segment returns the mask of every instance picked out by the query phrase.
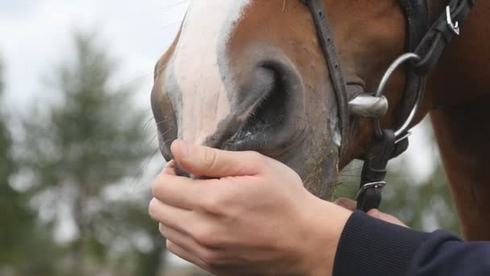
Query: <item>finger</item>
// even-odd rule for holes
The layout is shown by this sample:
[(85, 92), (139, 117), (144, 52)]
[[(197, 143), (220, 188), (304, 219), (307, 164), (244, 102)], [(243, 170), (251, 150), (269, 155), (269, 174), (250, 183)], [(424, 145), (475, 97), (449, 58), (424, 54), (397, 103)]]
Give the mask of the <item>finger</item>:
[(213, 177), (217, 178), (231, 176), (237, 176), (256, 175), (261, 172), (261, 169), (265, 163), (266, 157), (254, 152), (235, 152), (219, 150), (207, 147), (189, 144), (181, 140), (177, 140), (172, 143), (171, 149), (175, 160), (183, 169), (192, 174), (198, 176)]
[(193, 212), (188, 210), (176, 208), (172, 206), (163, 203), (155, 198), (151, 200), (149, 207), (149, 213), (152, 218), (165, 226), (173, 228), (178, 230), (184, 233), (190, 233), (186, 230), (191, 226), (191, 222), (196, 220), (195, 216)]
[(206, 180), (192, 179), (164, 173), (159, 175), (152, 185), (152, 195), (163, 203), (176, 207), (191, 210), (196, 209), (197, 200), (203, 196), (204, 190), (207, 186), (212, 185), (214, 180)]
[[(189, 252), (201, 252), (205, 250), (192, 236), (176, 229), (165, 225), (160, 223), (159, 228), (160, 233), (168, 240), (172, 242)], [(195, 254), (198, 255), (200, 254)]]
[(390, 215), (383, 213), (376, 209), (373, 209), (367, 212), (367, 214), (370, 215), (370, 216), (389, 223), (395, 224), (400, 226), (407, 227), (406, 225), (397, 218), (391, 215)]
[(340, 206), (351, 211), (355, 211), (357, 207), (357, 202), (351, 199), (345, 198), (340, 198), (336, 200), (335, 203)]
[(209, 270), (205, 263), (205, 262), (198, 258), (198, 257), (187, 250), (181, 247), (175, 243), (169, 240), (168, 239), (166, 244), (168, 250), (175, 255), (183, 259), (200, 267), (205, 270)]
[[(219, 268), (219, 275), (253, 275), (249, 273), (245, 274), (237, 273), (249, 267), (239, 263), (233, 262), (227, 257), (223, 258), (222, 256), (227, 256), (219, 249), (213, 249), (205, 247), (199, 244), (189, 236), (177, 230), (161, 225), (159, 225), (160, 231), (167, 239), (167, 246), (175, 247), (177, 249), (178, 256), (199, 266), (207, 271), (212, 272)], [(232, 272), (228, 273), (225, 272)]]
[(216, 254), (220, 248), (207, 247), (201, 244), (195, 239), (190, 235), (177, 229), (170, 227), (160, 223), (159, 226), (159, 231), (166, 239), (171, 241), (184, 249), (189, 252), (193, 252), (197, 256), (208, 256), (212, 254)]

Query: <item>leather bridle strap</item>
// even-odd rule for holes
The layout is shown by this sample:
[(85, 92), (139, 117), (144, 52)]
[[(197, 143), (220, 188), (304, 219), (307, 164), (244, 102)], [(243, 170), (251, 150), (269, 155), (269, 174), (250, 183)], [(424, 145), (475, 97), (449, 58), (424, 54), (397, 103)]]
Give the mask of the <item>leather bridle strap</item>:
[(310, 9), (316, 29), (320, 45), (329, 70), (329, 76), (335, 93), (337, 104), (339, 121), (338, 125), (340, 129), (341, 137), (340, 155), (347, 148), (349, 133), (349, 128), (350, 116), (348, 104), (349, 99), (345, 80), (340, 63), (340, 59), (336, 48), (332, 30), (329, 25), (324, 0), (300, 0)]
[(389, 160), (397, 156), (408, 147), (408, 133), (402, 133), (403, 140), (393, 135), (393, 130), (401, 127), (416, 109), (422, 96), (428, 75), (438, 62), (444, 51), (453, 38), (459, 34), (460, 28), (477, 0), (450, 0), (445, 12), (434, 22), (430, 28), (421, 23), (428, 21), (427, 3), (423, 0), (400, 0), (400, 4), (404, 8), (407, 19), (408, 30), (407, 45), (407, 51), (415, 53), (420, 59), (407, 67), (407, 81), (404, 94), (401, 102), (399, 119), (392, 129), (384, 129), (381, 136), (375, 138), (373, 143), (366, 153), (364, 166), (361, 177), (361, 187), (357, 199), (359, 209), (366, 211), (374, 208), (378, 208), (381, 201), (381, 191), (385, 183), (386, 167)]
[(420, 74), (427, 74), (435, 67), (444, 51), (455, 36), (460, 36), (460, 29), (464, 24), (472, 8), (474, 7), (476, 0), (451, 0), (446, 8), (445, 12), (436, 20), (417, 46), (414, 51), (423, 59), (415, 65), (416, 71)]
[[(459, 29), (467, 17), (476, 0), (448, 0), (448, 6), (445, 12), (429, 27), (429, 18), (426, 0), (398, 0), (405, 13), (407, 21), (407, 42), (406, 49), (408, 53), (403, 55), (411, 55), (417, 57), (418, 62), (412, 62), (407, 68), (407, 81), (400, 107), (400, 113), (397, 122), (390, 128), (379, 130), (379, 133), (363, 158), (365, 162), (361, 177), (361, 187), (357, 198), (359, 209), (367, 211), (373, 208), (378, 208), (381, 201), (381, 190), (385, 183), (386, 167), (389, 161), (403, 152), (408, 146), (407, 130), (423, 95), (427, 77), (454, 36), (459, 35)], [(310, 9), (316, 29), (318, 38), (329, 72), (329, 76), (336, 96), (340, 130), (342, 139), (340, 151), (340, 156), (348, 148), (350, 129), (350, 115), (349, 104), (350, 98), (341, 67), (339, 57), (331, 29), (329, 25), (323, 0), (301, 0)]]
[[(460, 28), (467, 17), (476, 0), (450, 0), (445, 12), (429, 27), (424, 25), (428, 22), (427, 0), (400, 0), (400, 4), (404, 10), (407, 18), (407, 51), (414, 53), (420, 58), (417, 62), (412, 62), (406, 69), (407, 78), (405, 90), (400, 106), (398, 120), (391, 129), (384, 129), (381, 136), (377, 137), (369, 148), (364, 158), (365, 161), (361, 177), (361, 186), (357, 197), (358, 209), (365, 211), (379, 207), (381, 200), (381, 191), (385, 183), (386, 167), (390, 159), (396, 157), (408, 147), (408, 138), (400, 139), (393, 135), (393, 130), (401, 127), (413, 113), (422, 97), (428, 75), (439, 61), (444, 51), (453, 38), (459, 34)], [(409, 137), (406, 131), (400, 135), (404, 137)]]
[(407, 51), (415, 53), (421, 57), (420, 61), (414, 64), (407, 69), (407, 83), (401, 103), (398, 121), (395, 127), (399, 127), (407, 116), (408, 117), (417, 96), (417, 92), (421, 86), (425, 85), (425, 81), (430, 72), (440, 60), (441, 56), (449, 44), (455, 36), (459, 35), (454, 28), (457, 21), (458, 30), (462, 27), (475, 3), (477, 0), (449, 0), (447, 6), (449, 13), (443, 12), (429, 28), (428, 24), (425, 28), (423, 22), (427, 24), (428, 16), (426, 0), (399, 0), (407, 18), (408, 33), (407, 44)]

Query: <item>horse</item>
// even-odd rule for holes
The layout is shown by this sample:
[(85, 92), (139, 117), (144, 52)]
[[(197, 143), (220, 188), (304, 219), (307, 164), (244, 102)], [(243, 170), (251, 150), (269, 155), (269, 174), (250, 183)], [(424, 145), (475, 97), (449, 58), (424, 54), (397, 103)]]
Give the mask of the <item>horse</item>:
[[(172, 159), (169, 146), (176, 138), (221, 149), (238, 151), (253, 150), (281, 161), (296, 171), (301, 177), (307, 189), (320, 198), (330, 199), (340, 171), (353, 160), (364, 156), (376, 137), (376, 128), (371, 118), (350, 115), (343, 119), (332, 70), (341, 71), (342, 79), (351, 94), (359, 95), (376, 90), (387, 67), (406, 50), (409, 31), (405, 10), (400, 5), (401, 0), (323, 0), (318, 2), (326, 7), (330, 31), (334, 41), (339, 63), (330, 68), (325, 55), (325, 42), (319, 34), (318, 25), (310, 9), (301, 0), (194, 0), (189, 3), (187, 12), (174, 42), (157, 62), (151, 99), (162, 155), (168, 160)], [(454, 39), (428, 77), (425, 90), (408, 126), (416, 126), (425, 116), (430, 115), (461, 223), (464, 236), (469, 240), (490, 240), (490, 162), (490, 123), (486, 122), (490, 115), (490, 37), (490, 27), (485, 18), (490, 14), (490, 1), (479, 1), (474, 4), (474, 8), (461, 31), (461, 36)], [(378, 125), (384, 127), (396, 124), (399, 109), (403, 108), (404, 90), (409, 78), (404, 70), (395, 70), (386, 86), (386, 102), (389, 107), (379, 119)], [(429, 21), (435, 21), (447, 8), (447, 0), (426, 0)], [(454, 31), (459, 31), (459, 26), (448, 17)], [(346, 131), (342, 127), (346, 120), (350, 126)]]

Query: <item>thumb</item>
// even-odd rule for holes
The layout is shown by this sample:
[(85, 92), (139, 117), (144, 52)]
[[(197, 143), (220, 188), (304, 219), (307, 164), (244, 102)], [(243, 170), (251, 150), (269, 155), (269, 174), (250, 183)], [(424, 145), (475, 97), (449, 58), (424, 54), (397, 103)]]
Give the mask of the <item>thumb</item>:
[(182, 169), (195, 176), (200, 177), (207, 177), (216, 178), (232, 176), (236, 176), (255, 175), (261, 172), (261, 164), (265, 164), (265, 157), (253, 152), (236, 152), (226, 151), (198, 145), (194, 145), (181, 140), (175, 140), (170, 147), (175, 161), (179, 164)]

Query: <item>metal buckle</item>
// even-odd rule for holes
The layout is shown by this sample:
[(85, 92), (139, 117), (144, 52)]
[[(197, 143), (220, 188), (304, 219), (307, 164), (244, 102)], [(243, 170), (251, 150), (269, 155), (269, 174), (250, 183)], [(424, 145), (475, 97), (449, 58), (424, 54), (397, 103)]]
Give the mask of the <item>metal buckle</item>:
[(396, 138), (398, 139), (395, 142), (395, 144), (399, 144), (399, 143), (412, 135), (412, 132), (411, 131), (407, 131), (406, 134)]
[(446, 6), (446, 14), (447, 24), (455, 35), (460, 36), (461, 32), (460, 26), (458, 21), (454, 22), (451, 14), (451, 8), (448, 4), (448, 6)]
[(369, 189), (373, 188), (377, 190), (379, 190), (386, 186), (386, 181), (378, 181), (376, 182), (372, 182), (364, 184), (359, 190), (356, 196), (356, 198), (360, 198), (358, 197), (365, 191)]

